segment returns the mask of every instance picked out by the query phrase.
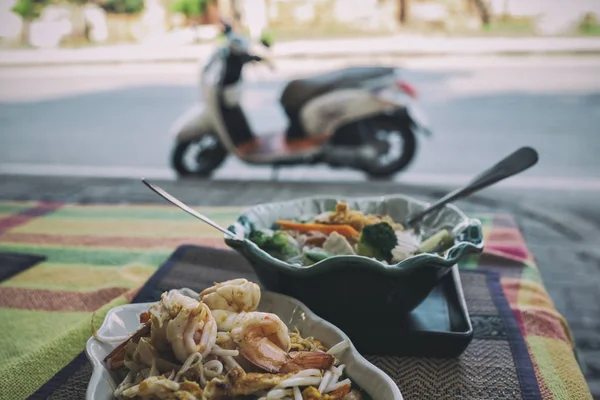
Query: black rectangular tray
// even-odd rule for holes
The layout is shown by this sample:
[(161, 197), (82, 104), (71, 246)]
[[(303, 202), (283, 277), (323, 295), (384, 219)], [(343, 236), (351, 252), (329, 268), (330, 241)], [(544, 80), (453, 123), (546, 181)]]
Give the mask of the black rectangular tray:
[(472, 339), (473, 335), (473, 329), (469, 316), (462, 288), (458, 267), (454, 266), (441, 282), (420, 305), (407, 316), (393, 316), (379, 323), (370, 330), (358, 329), (354, 332), (344, 332), (349, 336), (359, 352), (363, 354), (374, 355), (388, 355), (447, 358), (456, 357), (464, 351)]
[[(355, 323), (350, 324), (342, 329), (350, 338), (362, 355), (388, 355), (448, 358), (460, 355), (469, 344), (473, 336), (473, 329), (470, 321), (462, 288), (458, 267), (454, 266), (441, 282), (420, 305), (407, 316), (401, 313), (381, 314), (369, 321), (369, 316), (356, 314)], [(187, 287), (199, 292), (217, 282), (234, 278), (245, 277), (258, 283), (256, 275), (246, 260), (237, 252), (212, 248), (189, 245), (179, 247), (138, 293), (134, 301), (139, 302), (156, 301), (163, 292), (175, 288)]]

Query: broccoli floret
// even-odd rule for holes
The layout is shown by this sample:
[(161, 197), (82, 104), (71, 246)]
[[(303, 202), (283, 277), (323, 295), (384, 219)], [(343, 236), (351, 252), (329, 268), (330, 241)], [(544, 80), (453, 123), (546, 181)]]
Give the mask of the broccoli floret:
[(292, 256), (299, 255), (300, 253), (299, 245), (294, 238), (287, 233), (283, 231), (276, 231), (273, 235), (271, 241), (270, 247), (275, 251), (281, 254), (288, 256)]
[(263, 248), (269, 243), (271, 239), (271, 235), (265, 232), (258, 230), (254, 230), (250, 233), (249, 238), (250, 240), (255, 243), (258, 247)]
[(277, 258), (284, 259), (292, 256), (296, 256), (300, 254), (299, 244), (290, 235), (283, 231), (277, 231), (273, 233), (269, 233), (259, 230), (255, 230), (250, 234), (249, 239), (262, 249)]
[(393, 227), (386, 222), (382, 222), (365, 226), (361, 231), (357, 245), (357, 253), (363, 256), (376, 258), (377, 260), (389, 262), (392, 258), (392, 249), (396, 247), (398, 241), (395, 233)]

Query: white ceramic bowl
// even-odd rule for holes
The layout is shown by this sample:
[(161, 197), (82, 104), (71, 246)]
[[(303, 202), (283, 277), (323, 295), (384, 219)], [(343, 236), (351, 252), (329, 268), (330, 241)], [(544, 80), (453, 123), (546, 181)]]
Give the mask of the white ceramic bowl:
[[(303, 304), (297, 300), (287, 296), (271, 292), (263, 291), (258, 311), (273, 313), (277, 315), (291, 328), (297, 327), (303, 336), (313, 336), (329, 347), (343, 340), (350, 340), (341, 330), (316, 315)], [(345, 374), (354, 382), (371, 396), (373, 400), (402, 400), (403, 398), (399, 389), (389, 376), (361, 356), (352, 344), (349, 348), (339, 356), (341, 363), (345, 364)], [(102, 343), (91, 337), (86, 344), (86, 354), (93, 367), (93, 373), (89, 383), (86, 395), (86, 400), (108, 400), (113, 399), (113, 391), (117, 384), (105, 367), (102, 360), (115, 348), (118, 343)], [(142, 312), (146, 312), (152, 303), (139, 303), (120, 306), (109, 311), (103, 324), (97, 332), (104, 337), (115, 337), (128, 335), (140, 327), (139, 316)], [(197, 298), (199, 294), (189, 289), (179, 289), (182, 294), (192, 297)]]

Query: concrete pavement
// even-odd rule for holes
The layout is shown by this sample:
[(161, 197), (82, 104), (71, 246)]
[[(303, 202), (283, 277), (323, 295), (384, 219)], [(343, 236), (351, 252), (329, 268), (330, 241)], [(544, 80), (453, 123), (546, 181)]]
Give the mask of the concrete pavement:
[[(276, 43), (272, 50), (272, 56), (277, 59), (326, 59), (364, 57), (388, 57), (481, 55), (600, 55), (600, 38), (594, 37), (453, 37), (402, 35), (391, 35), (386, 37), (366, 38), (305, 40), (287, 41)], [(174, 43), (149, 43), (90, 47), (75, 49), (62, 48), (54, 49), (34, 49), (0, 50), (0, 66), (5, 67), (12, 66), (94, 64), (131, 63), (180, 62), (193, 61), (207, 57), (213, 50), (215, 44), (181, 45)]]

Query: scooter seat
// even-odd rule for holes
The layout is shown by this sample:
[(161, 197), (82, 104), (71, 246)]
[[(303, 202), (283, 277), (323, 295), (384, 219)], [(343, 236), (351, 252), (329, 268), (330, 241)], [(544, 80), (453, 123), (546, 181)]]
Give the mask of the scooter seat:
[(290, 117), (294, 113), (301, 109), (303, 105), (313, 98), (319, 96), (335, 89), (355, 87), (367, 80), (378, 78), (394, 74), (396, 68), (392, 67), (374, 66), (368, 66), (364, 67), (350, 67), (305, 78), (293, 80), (289, 82), (283, 91), (280, 100), (282, 105)]

